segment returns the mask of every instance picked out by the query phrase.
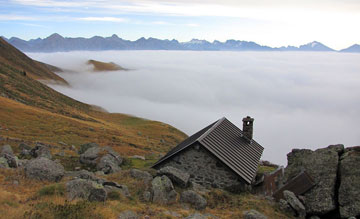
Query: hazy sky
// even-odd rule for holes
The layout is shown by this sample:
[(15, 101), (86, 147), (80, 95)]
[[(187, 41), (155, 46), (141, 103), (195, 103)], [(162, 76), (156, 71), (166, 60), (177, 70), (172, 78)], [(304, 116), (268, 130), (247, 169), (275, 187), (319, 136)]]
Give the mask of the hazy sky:
[(215, 39), (222, 41), (229, 39), (248, 40), (271, 46), (301, 45), (315, 40), (323, 43), (335, 49), (342, 49), (360, 42), (360, 30), (358, 26), (360, 19), (360, 0), (354, 0), (266, 0), (150, 0), (76, 0), (72, 1), (64, 0), (0, 0), (0, 34), (6, 37), (16, 36), (25, 39), (44, 37), (56, 32), (69, 37), (90, 37), (95, 35), (106, 36), (116, 34), (125, 39), (135, 40), (141, 37), (154, 37), (162, 39), (177, 39), (181, 41), (187, 41), (193, 38), (205, 39), (211, 41)]
[[(265, 147), (263, 159), (282, 164), (286, 164), (286, 155), (293, 148), (309, 148), (314, 149), (340, 143), (350, 146), (359, 145), (360, 139), (360, 95), (359, 91), (360, 77), (360, 54), (293, 52), (207, 52), (185, 51), (123, 51), (83, 52), (30, 54), (30, 56), (41, 61), (79, 72), (80, 73), (64, 73), (60, 75), (70, 82), (72, 88), (54, 87), (58, 90), (76, 99), (89, 103), (99, 105), (112, 112), (122, 112), (169, 123), (190, 135), (224, 116), (242, 129), (242, 118), (249, 115), (255, 118), (254, 131), (254, 138)], [(97, 73), (91, 73), (85, 63), (89, 58), (107, 62), (112, 61), (132, 70), (128, 71)]]

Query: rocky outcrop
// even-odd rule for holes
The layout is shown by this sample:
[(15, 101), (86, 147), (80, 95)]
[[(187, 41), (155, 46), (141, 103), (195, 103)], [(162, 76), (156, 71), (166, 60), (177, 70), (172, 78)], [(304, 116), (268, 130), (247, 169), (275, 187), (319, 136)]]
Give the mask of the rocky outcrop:
[(35, 158), (40, 157), (44, 157), (49, 159), (53, 158), (52, 157), (49, 147), (47, 145), (39, 143), (37, 143), (35, 147), (30, 150), (30, 155)]
[(307, 213), (311, 215), (323, 215), (335, 210), (337, 207), (336, 202), (337, 202), (335, 193), (336, 189), (338, 165), (339, 165), (339, 156), (344, 150), (344, 145), (331, 145), (331, 146), (314, 151), (305, 149), (295, 149), (287, 155), (288, 159), (288, 165), (285, 169), (284, 181), (291, 179), (304, 170), (314, 179), (316, 185), (304, 194), (306, 202), (305, 205)]
[(89, 143), (81, 145), (79, 150), (78, 153), (81, 154), (85, 153), (89, 148), (95, 147), (99, 147), (99, 145), (95, 143)]
[(120, 170), (121, 170), (120, 165), (121, 165), (123, 160), (121, 156), (111, 148), (109, 147), (101, 147), (93, 146), (89, 148), (84, 152), (84, 153), (80, 155), (80, 162), (87, 165), (92, 168), (96, 168), (96, 170), (101, 171), (102, 171), (106, 174), (108, 174), (116, 172)]
[(98, 201), (102, 202), (106, 200), (107, 198), (107, 193), (104, 187), (100, 184), (93, 181), (82, 179), (75, 179), (66, 183), (67, 197), (70, 200), (75, 200), (73, 199), (80, 198), (85, 199), (91, 201)]
[(192, 205), (191, 206), (198, 210), (202, 210), (206, 208), (207, 204), (207, 202), (205, 198), (195, 192), (191, 190), (187, 190), (187, 191), (182, 192), (180, 197), (180, 201), (184, 203), (188, 203)]
[(151, 196), (150, 200), (155, 203), (162, 204), (171, 204), (175, 202), (176, 202), (177, 194), (171, 181), (167, 176), (163, 175), (164, 176), (159, 176), (154, 178), (151, 183)]
[(282, 193), (284, 193), (284, 197), (287, 202), (291, 207), (296, 212), (298, 217), (301, 218), (305, 218), (306, 214), (305, 208), (304, 206), (296, 196), (293, 192), (286, 190)]
[(147, 183), (148, 182), (150, 182), (153, 178), (151, 174), (145, 171), (143, 171), (136, 169), (131, 169), (130, 172), (130, 176), (136, 179), (141, 180), (142, 180)]
[(340, 161), (340, 171), (339, 169), (340, 176), (339, 199), (340, 210), (340, 214), (342, 218), (346, 218), (360, 216), (360, 146), (356, 147), (348, 148), (345, 153), (341, 156)]
[(40, 157), (32, 160), (27, 163), (24, 168), (26, 177), (39, 180), (57, 182), (61, 180), (65, 173), (64, 168), (61, 164), (55, 162), (44, 157)]
[(189, 174), (181, 170), (171, 166), (168, 166), (164, 167), (159, 170), (158, 171), (158, 175), (165, 175), (170, 178), (173, 183), (181, 187), (186, 188), (188, 185), (189, 180), (190, 176)]
[(246, 210), (243, 214), (243, 218), (246, 219), (267, 219), (267, 217), (259, 212), (255, 210), (251, 209), (253, 210), (247, 211)]
[(12, 148), (10, 145), (5, 145), (1, 147), (0, 152), (0, 157), (2, 158), (0, 162), (0, 167), (6, 168), (8, 167), (12, 168), (16, 168), (19, 166), (19, 162), (17, 156), (14, 155)]

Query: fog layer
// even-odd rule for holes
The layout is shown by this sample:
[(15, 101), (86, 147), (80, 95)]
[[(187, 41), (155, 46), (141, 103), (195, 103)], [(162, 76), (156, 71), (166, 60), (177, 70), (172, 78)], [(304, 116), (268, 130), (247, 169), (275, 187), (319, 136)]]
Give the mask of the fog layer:
[[(255, 118), (254, 127), (254, 139), (264, 146), (265, 150), (262, 158), (277, 163), (286, 164), (286, 155), (293, 148), (307, 148), (314, 149), (342, 142), (346, 146), (360, 145), (360, 88), (360, 54), (281, 52), (215, 52), (173, 51), (107, 51), (103, 52), (38, 53), (29, 54), (32, 58), (73, 71), (60, 73), (73, 87), (51, 86), (55, 89), (80, 101), (101, 106), (111, 112), (121, 112), (168, 123), (190, 135), (211, 123), (224, 116), (242, 129), (242, 117), (249, 115)], [(124, 71), (93, 73), (85, 63), (89, 58), (106, 62), (114, 62), (132, 71)]]

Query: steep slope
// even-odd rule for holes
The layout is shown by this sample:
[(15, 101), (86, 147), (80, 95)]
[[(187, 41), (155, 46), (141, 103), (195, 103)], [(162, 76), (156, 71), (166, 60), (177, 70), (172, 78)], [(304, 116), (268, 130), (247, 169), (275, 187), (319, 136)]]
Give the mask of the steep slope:
[[(115, 150), (124, 154), (145, 154), (155, 152), (164, 152), (185, 138), (187, 136), (178, 130), (166, 124), (159, 122), (147, 120), (123, 114), (113, 114), (97, 111), (96, 107), (82, 103), (57, 92), (34, 79), (46, 79), (53, 78), (57, 79), (55, 74), (50, 71), (51, 66), (44, 65), (29, 58), (1, 39), (0, 46), (0, 138), (16, 138), (32, 142), (41, 141), (57, 145), (59, 141), (65, 142), (71, 145), (79, 145), (88, 142), (96, 142), (102, 145), (106, 145), (113, 146)], [(22, 74), (25, 70), (26, 75)]]
[(54, 81), (61, 84), (67, 84), (67, 82), (63, 79), (49, 70), (49, 68), (45, 65), (43, 63), (37, 62), (28, 57), (17, 49), (12, 46), (4, 40), (5, 39), (0, 38), (0, 59), (1, 67), (5, 70), (6, 69), (10, 69), (14, 72), (17, 72), (21, 74), (25, 71), (27, 76), (31, 77), (32, 79), (41, 80), (49, 80)]
[(128, 70), (112, 62), (107, 63), (94, 60), (88, 60), (87, 64), (90, 65), (92, 65), (93, 69), (93, 71), (115, 71), (124, 70), (122, 71)]

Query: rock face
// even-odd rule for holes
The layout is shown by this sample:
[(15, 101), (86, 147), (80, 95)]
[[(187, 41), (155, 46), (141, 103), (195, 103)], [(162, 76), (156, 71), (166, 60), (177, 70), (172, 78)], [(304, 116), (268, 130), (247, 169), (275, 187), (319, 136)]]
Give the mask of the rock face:
[(284, 197), (289, 204), (297, 213), (298, 217), (303, 218), (305, 218), (306, 214), (305, 208), (304, 206), (295, 195), (293, 192), (286, 190), (282, 193), (284, 193)]
[(341, 159), (340, 168), (340, 181), (339, 196), (340, 214), (342, 218), (348, 218), (352, 216), (360, 216), (360, 147), (356, 147), (347, 149), (345, 153), (341, 156), (340, 161)]
[(164, 167), (159, 170), (158, 171), (158, 175), (165, 175), (170, 178), (171, 181), (181, 187), (186, 188), (188, 185), (188, 183), (190, 176), (189, 174), (181, 170), (171, 166), (168, 166)]
[(106, 174), (113, 173), (118, 171), (122, 169), (118, 166), (122, 163), (123, 160), (120, 155), (111, 148), (109, 147), (98, 147), (94, 146), (89, 148), (84, 152), (84, 153), (80, 155), (80, 162), (87, 165), (91, 167), (95, 167), (98, 171), (102, 171)]
[(267, 219), (267, 217), (259, 212), (255, 210), (251, 210), (249, 211), (245, 211), (243, 214), (244, 219)]
[(64, 168), (62, 165), (55, 162), (44, 157), (39, 157), (41, 158), (34, 159), (28, 162), (25, 166), (25, 171), (26, 177), (34, 179), (41, 180), (56, 182), (60, 181), (61, 179), (64, 175)]
[(151, 197), (152, 202), (162, 204), (170, 204), (175, 202), (176, 201), (177, 193), (174, 189), (173, 185), (171, 181), (168, 177), (164, 175), (165, 176), (159, 176), (154, 178), (151, 183)]
[(314, 179), (316, 185), (304, 194), (306, 200), (305, 207), (308, 214), (322, 215), (331, 212), (337, 208), (336, 204), (335, 187), (337, 180), (337, 173), (339, 162), (339, 156), (344, 150), (344, 145), (331, 145), (331, 146), (314, 151), (305, 149), (300, 150), (295, 148), (292, 152), (288, 154), (288, 165), (285, 169), (285, 173), (284, 180), (285, 182), (299, 174), (302, 170), (306, 170), (309, 175)]
[(180, 201), (184, 203), (188, 203), (192, 205), (195, 209), (200, 210), (202, 210), (206, 208), (207, 204), (207, 202), (205, 198), (204, 198), (200, 195), (193, 191), (189, 190), (182, 192), (180, 197)]
[(90, 201), (105, 201), (107, 197), (107, 193), (105, 189), (102, 185), (97, 183), (93, 181), (82, 179), (75, 179), (66, 183), (67, 195), (68, 200), (72, 200), (76, 198), (79, 198), (86, 199)]
[(89, 148), (94, 147), (99, 147), (99, 145), (95, 143), (89, 143), (81, 145), (79, 150), (78, 153), (81, 154), (85, 153), (85, 150), (86, 152)]

